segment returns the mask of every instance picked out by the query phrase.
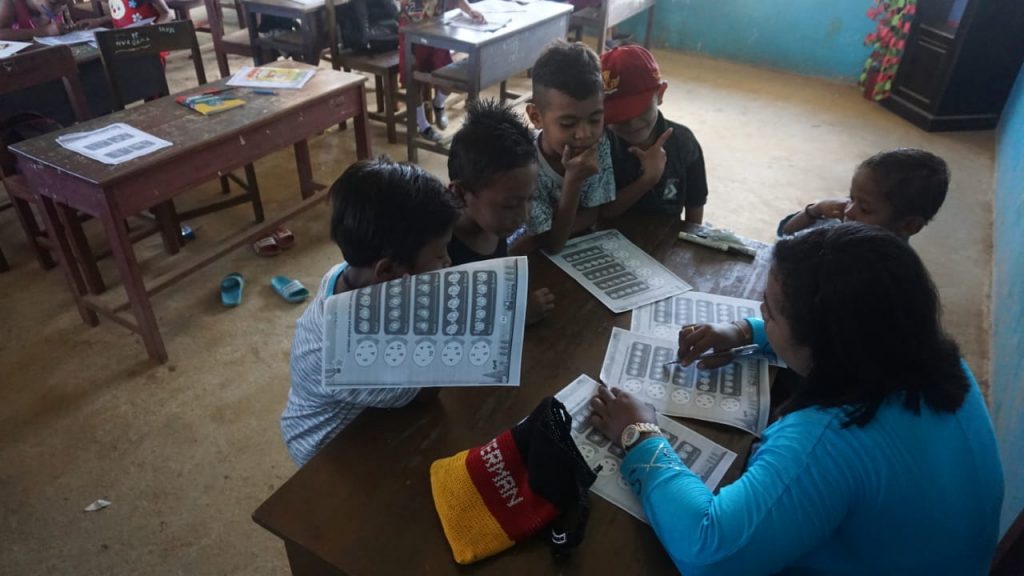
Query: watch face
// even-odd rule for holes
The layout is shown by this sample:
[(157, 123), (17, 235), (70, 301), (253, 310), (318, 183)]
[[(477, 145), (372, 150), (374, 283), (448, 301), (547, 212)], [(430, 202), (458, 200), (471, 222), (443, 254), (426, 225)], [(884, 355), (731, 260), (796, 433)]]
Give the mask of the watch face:
[(639, 437), (640, 433), (637, 427), (631, 424), (624, 429), (622, 436), (622, 446), (627, 449), (635, 443)]

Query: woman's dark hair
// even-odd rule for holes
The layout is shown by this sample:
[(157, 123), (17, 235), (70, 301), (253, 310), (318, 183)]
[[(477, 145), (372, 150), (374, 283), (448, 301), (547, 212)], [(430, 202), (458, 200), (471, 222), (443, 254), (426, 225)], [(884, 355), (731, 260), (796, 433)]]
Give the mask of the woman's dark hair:
[(603, 95), (604, 88), (600, 60), (596, 53), (582, 42), (571, 43), (558, 39), (549, 44), (535, 62), (531, 73), (534, 102), (542, 110), (546, 104), (546, 95), (548, 90), (557, 90), (579, 101), (586, 100), (596, 95)]
[(803, 385), (796, 391), (786, 411), (814, 406), (847, 407), (845, 426), (868, 424), (883, 403), (892, 397), (916, 414), (920, 412), (922, 402), (934, 411), (953, 412), (959, 408), (969, 387), (956, 343), (941, 329), (939, 296), (919, 256), (907, 243), (881, 228), (857, 223), (847, 223), (835, 226), (814, 228), (775, 243), (772, 273), (781, 286), (782, 314), (787, 320), (794, 343), (811, 348), (812, 366)]
[(444, 235), (454, 224), (460, 213), (451, 195), (441, 181), (417, 165), (395, 162), (385, 157), (379, 159), (360, 161), (350, 166), (332, 186), (330, 193), (332, 202), (331, 237), (340, 248), (346, 261), (353, 266), (368, 266), (385, 257), (391, 258), (407, 266), (412, 266), (424, 245)]
[(943, 204), (949, 185), (950, 174), (946, 162), (938, 156), (923, 150), (911, 148), (900, 148), (876, 154), (862, 162), (859, 167), (869, 169), (875, 181), (893, 208), (894, 218), (921, 217), (926, 224), (933, 218)]
[(452, 140), (448, 162), (449, 181), (460, 181), (465, 187), (472, 191), (488, 186), (494, 178), (506, 172), (537, 163), (537, 152), (530, 131), (519, 114), (508, 105), (492, 99), (478, 99), (467, 104), (467, 118)]

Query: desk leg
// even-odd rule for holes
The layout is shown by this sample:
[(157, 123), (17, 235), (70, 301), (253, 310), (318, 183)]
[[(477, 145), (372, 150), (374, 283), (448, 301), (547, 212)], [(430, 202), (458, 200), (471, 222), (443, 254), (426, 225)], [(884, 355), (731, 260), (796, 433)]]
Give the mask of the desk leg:
[(415, 62), (411, 42), (405, 41), (404, 47), (406, 102), (407, 157), (409, 162), (414, 163), (418, 161), (418, 151), (416, 145), (416, 139), (418, 135), (416, 120), (416, 110), (421, 105), (420, 98), (420, 87), (414, 78), (414, 72)]
[(372, 153), (372, 147), (369, 136), (368, 129), (368, 107), (365, 84), (359, 89), (359, 112), (354, 118), (354, 129), (356, 140), (356, 144), (357, 158), (361, 160), (368, 159)]
[(608, 2), (603, 2), (601, 10), (601, 16), (600, 20), (602, 24), (599, 29), (597, 38), (598, 42), (596, 51), (599, 56), (604, 52), (607, 39), (607, 34), (609, 25), (608, 20), (609, 16), (608, 7)]
[(306, 63), (314, 66), (318, 66), (320, 59), (320, 54), (317, 27), (313, 21), (314, 13), (306, 13), (300, 20), (300, 30), (303, 41), (303, 58)]
[(651, 38), (654, 21), (655, 13), (655, 5), (653, 5), (648, 9), (646, 26), (644, 40), (643, 45), (645, 49), (650, 49)]
[(131, 242), (123, 225), (124, 217), (118, 208), (108, 205), (100, 217), (109, 241), (113, 258), (116, 264), (137, 324), (137, 329), (141, 336), (150, 358), (160, 363), (165, 363), (168, 357), (133, 250)]
[(65, 206), (62, 215), (66, 231), (85, 280), (89, 293), (94, 294), (101, 294), (107, 289), (97, 265), (96, 258), (89, 244), (77, 212)]
[[(62, 222), (55, 204), (51, 198), (41, 196), (37, 196), (38, 205), (42, 208), (41, 212), (52, 240), (52, 253), (57, 256), (58, 263), (64, 274), (76, 306), (84, 323), (90, 326), (97, 326), (99, 321), (96, 313), (86, 307), (83, 299), (86, 289), (86, 285), (77, 266)], [(77, 214), (73, 210), (67, 209), (64, 215), (77, 218)]]
[(294, 576), (344, 576), (343, 572), (332, 566), (317, 556), (309, 552), (304, 548), (294, 543), (286, 541), (285, 545), (291, 571)]
[[(261, 66), (265, 63), (264, 52), (259, 43), (258, 24), (256, 11), (251, 10), (246, 10), (246, 18), (253, 60), (255, 66)], [(242, 0), (236, 0), (240, 2)]]
[(307, 140), (301, 140), (293, 145), (296, 162), (296, 166), (299, 178), (300, 192), (302, 199), (307, 199), (315, 193), (309, 149)]

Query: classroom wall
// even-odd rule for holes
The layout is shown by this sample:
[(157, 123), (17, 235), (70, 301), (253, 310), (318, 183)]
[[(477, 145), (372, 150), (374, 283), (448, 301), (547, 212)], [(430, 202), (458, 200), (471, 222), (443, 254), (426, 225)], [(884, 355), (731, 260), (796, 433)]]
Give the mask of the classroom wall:
[[(874, 24), (865, 14), (874, 3), (870, 0), (792, 0), (776, 1), (754, 0), (658, 0), (651, 45), (702, 54), (717, 58), (739, 61), (761, 66), (852, 83), (857, 81), (870, 50), (863, 45), (863, 37), (874, 29)], [(640, 14), (621, 26), (641, 40), (646, 22), (646, 15)]]
[(1024, 506), (1024, 68), (1022, 68), (1003, 114), (997, 133), (996, 168), (993, 212), (994, 218), (993, 280), (992, 291), (992, 355), (990, 401), (1006, 478), (1006, 493), (1002, 517), (1002, 531), (1006, 530)]

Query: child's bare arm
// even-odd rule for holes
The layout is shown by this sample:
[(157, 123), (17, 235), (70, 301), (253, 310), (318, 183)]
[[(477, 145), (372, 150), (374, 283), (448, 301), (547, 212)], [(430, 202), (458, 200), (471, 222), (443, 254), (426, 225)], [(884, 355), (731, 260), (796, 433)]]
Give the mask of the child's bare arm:
[(703, 223), (703, 219), (704, 207), (702, 206), (684, 207), (684, 221), (688, 223), (698, 224), (698, 225)]
[(570, 157), (570, 150), (568, 146), (563, 150), (562, 163), (565, 168), (565, 175), (559, 204), (555, 212), (551, 227), (542, 246), (554, 254), (560, 252), (574, 230), (583, 184), (586, 179), (599, 172), (599, 166), (597, 158), (598, 143), (574, 157)]
[(478, 11), (472, 8), (469, 3), (465, 0), (458, 0), (458, 8), (477, 22), (482, 23), (486, 22), (485, 17)]
[(784, 226), (782, 230), (783, 234), (788, 235), (793, 234), (808, 227), (817, 220), (822, 219), (842, 219), (848, 201), (845, 199), (827, 199), (809, 205), (802, 211), (795, 214)]
[(156, 9), (158, 13), (158, 17), (156, 18), (155, 23), (164, 23), (172, 20), (173, 16), (169, 8), (164, 0), (152, 0), (152, 4)]
[(645, 150), (634, 146), (629, 148), (629, 152), (638, 158), (641, 164), (641, 175), (633, 182), (617, 192), (615, 201), (601, 207), (600, 216), (603, 220), (615, 218), (628, 210), (659, 182), (664, 172), (667, 159), (666, 153), (663, 146), (674, 130), (669, 128), (659, 136), (655, 142)]

